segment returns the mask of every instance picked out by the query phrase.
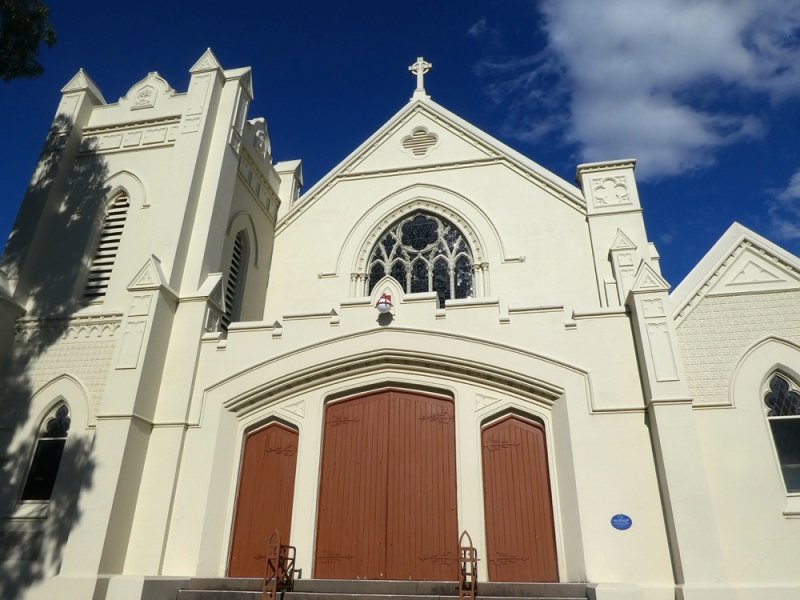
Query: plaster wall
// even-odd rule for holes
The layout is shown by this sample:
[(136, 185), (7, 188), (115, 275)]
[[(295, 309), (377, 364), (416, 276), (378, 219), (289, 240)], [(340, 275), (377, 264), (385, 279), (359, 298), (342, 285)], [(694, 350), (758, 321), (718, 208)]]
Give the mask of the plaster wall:
[[(511, 324), (501, 324), (496, 303), (438, 310), (434, 298), (416, 300), (411, 295), (397, 305), (395, 322), (384, 328), (377, 326), (371, 301), (340, 308), (334, 324), (329, 314), (285, 319), (279, 330), (267, 322), (235, 324), (224, 341), (210, 338), (203, 343), (190, 415), (193, 424), (187, 438), (171, 527), (164, 574), (183, 574), (196, 568), (198, 574), (217, 575), (225, 572), (243, 434), (247, 429), (275, 416), (299, 427), (300, 439), (292, 540), (298, 547), (304, 573), (309, 573), (313, 560), (314, 521), (323, 408), (327, 396), (369, 386), (398, 384), (448, 390), (455, 397), (457, 409), (460, 527), (467, 527), (480, 547), (484, 547), (480, 461), (480, 423), (512, 407), (543, 418), (548, 428), (559, 536), (560, 569), (564, 580), (635, 581), (655, 589), (668, 589), (671, 580), (664, 528), (632, 346), (630, 326), (623, 314), (579, 319), (576, 329), (565, 329), (564, 309), (511, 315)], [(520, 397), (519, 393), (466, 380), (463, 375), (421, 372), (413, 367), (364, 371), (354, 365), (363, 358), (390, 350), (401, 350), (410, 356), (443, 357), (472, 365), (484, 377), (495, 369), (540, 380), (549, 386), (570, 387), (551, 405)], [(609, 525), (610, 516), (623, 510), (635, 516), (636, 528), (624, 533)], [(598, 352), (604, 338), (627, 339), (619, 353)], [(305, 373), (349, 360), (355, 362), (330, 375)], [(270, 388), (299, 377), (298, 384), (287, 384), (293, 392), (269, 393)], [(205, 504), (196, 499), (207, 493)]]
[(731, 579), (742, 587), (741, 598), (767, 598), (770, 591), (758, 588), (765, 582), (798, 588), (797, 569), (792, 558), (800, 549), (800, 496), (786, 493), (767, 418), (763, 399), (771, 375), (777, 370), (798, 382), (800, 332), (796, 316), (800, 307), (800, 292), (790, 292), (712, 296), (703, 297), (679, 325), (680, 342), (690, 386), (697, 398), (694, 411), (724, 552)]
[[(305, 573), (311, 569), (322, 416), (325, 397), (356, 388), (397, 382), (449, 390), (457, 405), (460, 519), (483, 543), (482, 496), (480, 492), (480, 420), (513, 406), (540, 416), (547, 423), (552, 456), (562, 578), (572, 580), (631, 581), (667, 590), (670, 584), (669, 562), (631, 330), (624, 309), (600, 309), (586, 216), (577, 208), (502, 163), (433, 169), (424, 176), (403, 170), (342, 180), (302, 201), (279, 222), (264, 321), (232, 324), (224, 340), (208, 335), (200, 352), (186, 442), (164, 566), (165, 574), (221, 574), (225, 573), (242, 438), (246, 430), (273, 416), (297, 425), (301, 435), (293, 535)], [(407, 294), (394, 285), (395, 313), (391, 324), (382, 328), (364, 287), (354, 286), (351, 273), (364, 270), (369, 251), (384, 228), (416, 207), (433, 211), (455, 223), (470, 239), (477, 262), (489, 263), (489, 277), (474, 299), (450, 302), (440, 309), (433, 294)], [(412, 367), (378, 376), (350, 369), (336, 370), (337, 361), (354, 361), (400, 348), (410, 356), (435, 357), (472, 364), (487, 382), (489, 365), (508, 373), (504, 355), (525, 361), (516, 372), (561, 387), (566, 376), (573, 390), (553, 404), (542, 406), (513, 394), (451, 375), (424, 375)], [(257, 400), (253, 408), (232, 409), (231, 404), (298, 377), (315, 383), (312, 390)], [(636, 514), (638, 529), (624, 533), (611, 529), (608, 519), (623, 509)], [(300, 373), (325, 365), (337, 372), (330, 380)], [(444, 142), (436, 160), (460, 159), (459, 151), (447, 155)], [(615, 353), (603, 351), (611, 338), (617, 343)], [(556, 372), (538, 376), (544, 364)], [(395, 165), (404, 161), (394, 149)], [(609, 544), (620, 553), (605, 552)]]
[(478, 244), (472, 243), (475, 261), (488, 263), (488, 283), (485, 291), (476, 290), (476, 296), (500, 297), (504, 303), (519, 306), (538, 306), (554, 304), (597, 306), (597, 299), (585, 218), (574, 208), (566, 205), (503, 166), (454, 169), (420, 176), (413, 173), (395, 173), (391, 177), (341, 182), (303, 208), (302, 218), (287, 218), (279, 223), (275, 243), (275, 260), (265, 314), (270, 318), (304, 310), (331, 309), (326, 299), (365, 295), (366, 289), (350, 290), (350, 273), (364, 272), (374, 236), (415, 207), (426, 208), (447, 218), (462, 229), (475, 230)]

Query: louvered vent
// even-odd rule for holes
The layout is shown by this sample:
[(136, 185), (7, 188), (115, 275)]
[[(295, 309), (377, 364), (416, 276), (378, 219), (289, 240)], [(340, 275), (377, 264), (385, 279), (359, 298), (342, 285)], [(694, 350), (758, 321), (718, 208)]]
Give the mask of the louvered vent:
[(418, 127), (413, 130), (411, 134), (403, 138), (402, 143), (404, 149), (415, 157), (424, 157), (438, 142), (438, 136), (430, 132), (425, 127)]
[(129, 207), (129, 197), (125, 194), (120, 194), (116, 198), (109, 209), (104, 222), (96, 252), (90, 266), (86, 286), (84, 292), (84, 299), (89, 302), (101, 300), (105, 296), (112, 273)]
[(224, 331), (227, 329), (235, 313), (233, 312), (239, 307), (237, 306), (239, 281), (243, 274), (243, 266), (245, 262), (245, 251), (244, 234), (240, 231), (237, 235), (234, 241), (229, 273), (225, 290), (225, 312), (221, 320), (221, 325)]

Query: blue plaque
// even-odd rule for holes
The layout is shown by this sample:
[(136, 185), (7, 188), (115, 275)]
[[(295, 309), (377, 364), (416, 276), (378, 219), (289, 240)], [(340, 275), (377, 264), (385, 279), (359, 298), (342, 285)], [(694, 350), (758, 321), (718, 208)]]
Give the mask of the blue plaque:
[(613, 527), (618, 530), (625, 530), (629, 529), (632, 525), (632, 519), (628, 515), (622, 514), (616, 514), (611, 517), (610, 523)]

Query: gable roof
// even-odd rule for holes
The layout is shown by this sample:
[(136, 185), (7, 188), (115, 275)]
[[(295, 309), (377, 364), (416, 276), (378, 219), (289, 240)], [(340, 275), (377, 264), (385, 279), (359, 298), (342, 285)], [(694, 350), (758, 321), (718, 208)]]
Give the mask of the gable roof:
[(674, 317), (679, 323), (689, 314), (702, 298), (708, 295), (732, 295), (741, 293), (800, 289), (800, 259), (770, 241), (738, 223), (734, 222), (670, 295), (674, 308)]
[[(532, 179), (542, 187), (550, 190), (554, 196), (582, 213), (586, 211), (586, 202), (580, 189), (547, 170), (525, 156), (426, 97), (412, 99), (372, 135), (300, 197), (294, 205), (278, 224), (278, 230), (299, 216), (340, 179), (346, 177), (359, 165), (386, 139), (392, 135), (413, 117), (421, 114), (480, 148), (488, 161), (501, 161)], [(398, 172), (405, 170), (398, 167)]]

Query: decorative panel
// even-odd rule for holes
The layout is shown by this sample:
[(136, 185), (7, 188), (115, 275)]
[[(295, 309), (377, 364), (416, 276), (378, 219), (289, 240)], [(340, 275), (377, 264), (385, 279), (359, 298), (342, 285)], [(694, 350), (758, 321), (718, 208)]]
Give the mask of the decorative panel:
[(172, 146), (176, 139), (179, 126), (179, 120), (176, 116), (162, 119), (133, 123), (122, 126), (113, 127), (93, 128), (84, 130), (84, 136), (81, 142), (81, 152), (94, 154), (129, 150), (141, 147), (151, 147)]
[(613, 176), (609, 175), (602, 177), (597, 177), (592, 179), (592, 195), (595, 207), (600, 208), (610, 206), (631, 204), (630, 196), (626, 180), (624, 175)]

